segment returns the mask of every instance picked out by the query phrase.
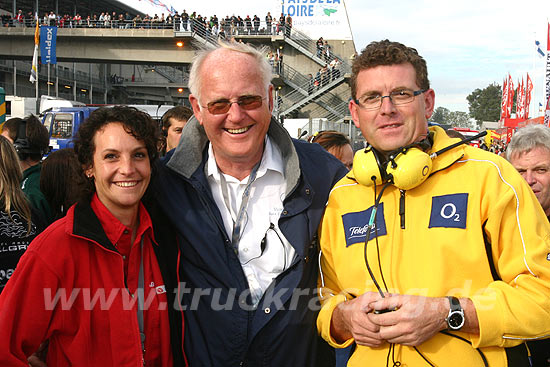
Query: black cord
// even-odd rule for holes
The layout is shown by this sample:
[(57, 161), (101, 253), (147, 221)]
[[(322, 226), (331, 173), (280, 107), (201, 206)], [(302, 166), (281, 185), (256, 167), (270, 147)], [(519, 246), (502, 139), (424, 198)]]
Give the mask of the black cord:
[[(388, 186), (391, 185), (391, 182), (386, 183), (382, 188), (378, 196), (376, 192), (377, 191), (376, 180), (373, 178), (374, 186), (374, 200), (373, 211), (375, 212), (370, 214), (375, 218), (371, 217), (372, 223), (369, 223), (365, 239), (364, 248), (364, 258), (367, 269), (372, 280), (382, 298), (385, 298), (384, 294), (375, 277), (368, 263), (367, 250), (367, 245), (370, 238), (371, 226), (373, 224), (375, 231), (375, 241), (377, 249), (377, 257), (379, 269), (386, 292), (388, 292), (388, 288), (384, 278), (381, 266), (380, 252), (378, 240), (376, 221), (377, 210), (383, 193)], [(401, 367), (401, 362), (395, 360), (395, 344), (390, 343), (386, 361), (386, 367), (389, 367), (389, 360), (391, 354), (393, 367)], [(414, 349), (423, 360), (431, 367), (436, 367), (436, 365), (432, 364), (419, 350), (415, 345)], [(443, 330), (441, 333), (461, 340), (471, 345), (471, 342), (466, 339)], [(483, 352), (479, 348), (474, 348), (479, 354), (483, 362), (485, 367), (489, 367), (488, 362)]]
[(285, 245), (282, 239), (278, 233), (273, 223), (270, 223), (270, 225), (266, 231), (265, 235), (261, 241), (260, 246), (261, 251), (259, 255), (250, 259), (247, 261), (243, 263), (241, 263), (241, 265), (245, 265), (252, 261), (253, 260), (257, 259), (262, 256), (267, 246), (267, 234), (269, 230), (273, 230), (279, 239), (283, 249), (284, 260), (283, 271), (286, 270), (287, 264), (287, 254)]
[[(382, 188), (380, 192), (376, 198), (376, 182), (375, 184), (375, 200), (374, 204), (372, 208), (371, 217), (367, 226), (367, 232), (365, 236), (364, 251), (364, 261), (370, 276), (375, 286), (383, 299), (385, 297), (384, 293), (378, 283), (371, 269), (368, 261), (367, 250), (367, 245), (370, 239), (370, 234), (373, 227), (376, 228), (376, 222), (377, 210), (382, 196), (385, 190), (392, 183), (386, 183)], [(387, 286), (386, 289), (387, 292)]]
[[(377, 251), (377, 255), (378, 265), (381, 276), (382, 281), (384, 285), (386, 292), (389, 292), (384, 276), (382, 270), (381, 265), (380, 250), (379, 246), (378, 237), (377, 233), (376, 233), (375, 242)], [(375, 232), (378, 232), (377, 231), (377, 227), (375, 227)]]
[(416, 346), (413, 346), (414, 350), (428, 363), (431, 367), (437, 367), (429, 361), (418, 349)]
[[(468, 340), (462, 337), (449, 332), (445, 330), (441, 330), (443, 331), (439, 331), (443, 334), (451, 337), (456, 338), (467, 343), (471, 345), (472, 343)], [(483, 361), (485, 367), (489, 367), (488, 361), (487, 360), (484, 354), (480, 349), (476, 348), (474, 348), (479, 354)]]
[(401, 362), (395, 360), (395, 344), (391, 344), (392, 348), (391, 347), (392, 353), (391, 351), (392, 357), (392, 359), (393, 367), (399, 367), (401, 366)]
[(390, 344), (389, 349), (387, 354), (386, 363), (386, 367), (389, 367), (389, 359), (393, 346), (393, 344)]

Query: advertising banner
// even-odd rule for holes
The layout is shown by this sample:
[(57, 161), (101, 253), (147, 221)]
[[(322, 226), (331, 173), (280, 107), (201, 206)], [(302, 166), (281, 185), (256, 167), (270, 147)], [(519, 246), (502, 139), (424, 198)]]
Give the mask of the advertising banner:
[(56, 45), (57, 27), (49, 26), (41, 26), (40, 29), (40, 46), (41, 64), (57, 64), (56, 55)]

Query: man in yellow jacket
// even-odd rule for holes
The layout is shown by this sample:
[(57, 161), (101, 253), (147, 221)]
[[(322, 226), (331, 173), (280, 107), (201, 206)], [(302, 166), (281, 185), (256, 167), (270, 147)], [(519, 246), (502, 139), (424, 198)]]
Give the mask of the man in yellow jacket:
[(370, 146), (356, 154), (352, 171), (337, 184), (331, 192), (320, 232), (321, 258), (320, 294), (323, 304), (318, 320), (319, 333), (335, 348), (356, 344), (348, 366), (510, 366), (529, 365), (529, 353), (524, 341), (550, 337), (550, 225), (530, 188), (510, 164), (498, 156), (463, 144), (455, 146), (461, 140), (449, 138), (439, 127), (428, 128), (427, 121), (434, 109), (435, 92), (429, 86), (426, 62), (415, 49), (386, 40), (369, 44), (354, 61), (351, 80), (352, 97), (349, 106), (355, 125), (360, 128)]

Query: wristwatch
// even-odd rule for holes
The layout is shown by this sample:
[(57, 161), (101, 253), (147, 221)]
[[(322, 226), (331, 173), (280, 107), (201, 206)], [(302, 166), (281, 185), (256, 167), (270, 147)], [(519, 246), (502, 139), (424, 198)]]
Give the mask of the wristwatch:
[(450, 305), (450, 309), (446, 320), (449, 330), (453, 330), (456, 331), (460, 330), (463, 326), (465, 322), (464, 312), (461, 306), (459, 301), (457, 297), (448, 296), (449, 301)]

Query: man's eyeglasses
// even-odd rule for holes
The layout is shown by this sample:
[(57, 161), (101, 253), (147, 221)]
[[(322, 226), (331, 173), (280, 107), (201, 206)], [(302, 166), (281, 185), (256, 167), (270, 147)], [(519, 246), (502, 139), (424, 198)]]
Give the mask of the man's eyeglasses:
[(383, 96), (379, 94), (372, 94), (363, 96), (359, 99), (356, 99), (355, 102), (358, 106), (366, 110), (372, 110), (380, 108), (383, 98), (389, 98), (391, 102), (395, 105), (402, 105), (410, 103), (415, 99), (415, 97), (427, 91), (426, 89), (414, 91), (406, 89), (402, 89), (400, 90), (394, 91), (387, 95)]
[(206, 107), (210, 113), (215, 115), (224, 114), (228, 112), (230, 108), (233, 103), (237, 103), (242, 109), (247, 110), (253, 110), (258, 108), (262, 106), (262, 102), (264, 97), (257, 95), (253, 95), (251, 96), (243, 96), (239, 97), (236, 101), (231, 101), (227, 99), (222, 99), (218, 100), (208, 103)]

